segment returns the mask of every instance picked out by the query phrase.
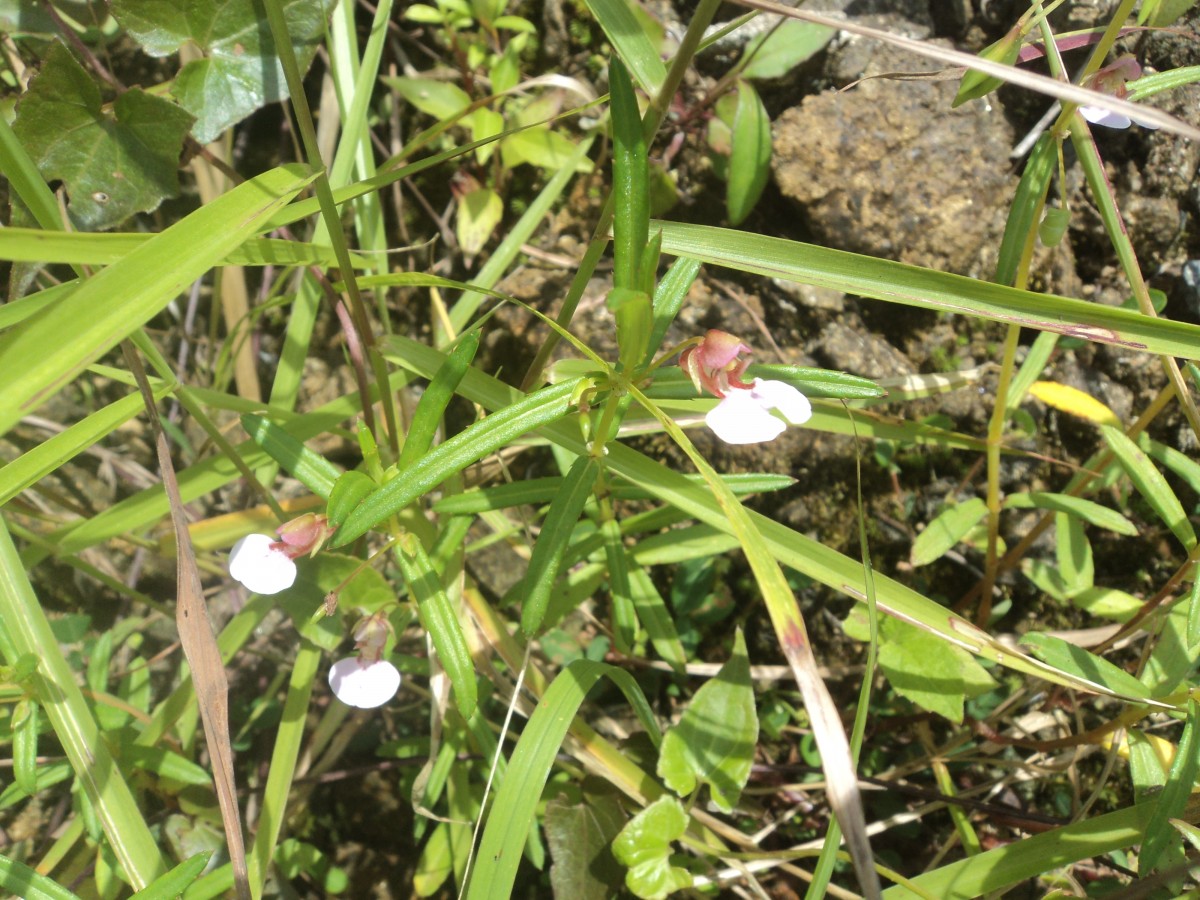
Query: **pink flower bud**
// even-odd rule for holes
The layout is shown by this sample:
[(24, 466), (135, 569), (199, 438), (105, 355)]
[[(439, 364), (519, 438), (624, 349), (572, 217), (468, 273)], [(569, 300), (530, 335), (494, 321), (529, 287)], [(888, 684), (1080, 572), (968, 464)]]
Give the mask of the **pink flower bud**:
[(306, 513), (280, 526), (277, 530), (279, 538), (278, 549), (292, 559), (305, 555), (314, 556), (323, 544), (336, 530), (329, 525), (327, 517), (323, 514)]

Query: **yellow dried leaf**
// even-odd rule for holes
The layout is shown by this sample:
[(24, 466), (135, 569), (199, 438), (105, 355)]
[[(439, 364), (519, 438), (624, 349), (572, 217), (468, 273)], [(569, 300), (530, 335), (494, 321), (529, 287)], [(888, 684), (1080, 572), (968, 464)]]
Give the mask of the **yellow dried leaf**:
[(1047, 405), (1059, 410), (1088, 420), (1098, 425), (1110, 425), (1121, 427), (1121, 421), (1109, 407), (1085, 392), (1069, 386), (1053, 382), (1037, 381), (1030, 388), (1028, 393)]

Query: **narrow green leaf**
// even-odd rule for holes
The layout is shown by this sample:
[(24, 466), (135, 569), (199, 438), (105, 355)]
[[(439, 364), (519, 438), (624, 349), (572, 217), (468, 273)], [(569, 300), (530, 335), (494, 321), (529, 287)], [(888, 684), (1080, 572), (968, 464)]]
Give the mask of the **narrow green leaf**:
[(1200, 642), (1200, 574), (1193, 568), (1193, 582), (1189, 595), (1186, 633), (1188, 650), (1195, 648)]
[(731, 812), (748, 780), (758, 738), (758, 723), (748, 656), (741, 628), (736, 630), (731, 656), (715, 677), (705, 682), (693, 697), (679, 722), (664, 735), (656, 771), (666, 784), (680, 796), (689, 797), (700, 782), (708, 784), (713, 801), (723, 812)]
[(532, 552), (528, 568), (522, 583), (523, 602), (521, 623), (522, 631), (531, 637), (537, 634), (545, 615), (553, 587), (558, 575), (564, 553), (587, 500), (590, 496), (599, 468), (597, 460), (589, 455), (577, 457), (568, 473), (561, 481)]
[(173, 868), (144, 889), (131, 896), (129, 900), (176, 900), (204, 871), (214, 851), (206, 851), (194, 855)]
[(913, 566), (927, 565), (939, 559), (956, 544), (986, 515), (987, 509), (986, 503), (980, 498), (972, 498), (964, 502), (947, 508), (931, 521), (913, 542), (910, 558)]
[(455, 607), (443, 588), (422, 544), (414, 534), (409, 541), (403, 542), (395, 548), (394, 556), (400, 566), (402, 574), (418, 606), (421, 623), (431, 637), (440, 662), (452, 684), (457, 706), (464, 719), (469, 719), (476, 709), (478, 691), (473, 660)]
[(589, 9), (615, 50), (613, 57), (623, 60), (642, 89), (649, 94), (656, 94), (665, 80), (666, 72), (658, 49), (651, 41), (646, 30), (635, 15), (628, 0), (585, 0)]
[[(779, 380), (795, 387), (810, 398), (857, 399), (872, 399), (885, 396), (887, 392), (876, 383), (868, 379), (831, 370), (794, 366), (767, 364), (753, 364), (747, 369), (746, 377)], [(695, 388), (687, 374), (676, 366), (660, 367), (655, 373), (654, 381), (645, 393), (652, 399), (690, 399), (697, 396)]]
[(1128, 476), (1143, 498), (1189, 552), (1196, 545), (1196, 535), (1181, 504), (1166, 480), (1141, 449), (1118, 428), (1111, 426), (1100, 426), (1102, 434)]
[[(956, 108), (964, 103), (984, 96), (1001, 86), (1003, 82), (994, 76), (987, 75), (978, 70), (970, 69), (964, 74), (951, 107)], [(978, 53), (980, 58), (1006, 65), (1014, 65), (1017, 61), (1022, 41), (1020, 25), (1014, 27), (1000, 39)]]
[[(131, 394), (108, 405), (34, 447), (0, 469), (0, 506), (43, 477), (49, 474), (80, 453), (144, 410), (144, 403), (139, 394)], [(155, 395), (160, 396), (168, 392), (164, 389)]]
[(700, 262), (694, 259), (678, 258), (671, 266), (656, 288), (653, 298), (653, 325), (648, 342), (648, 351), (651, 356), (657, 353), (671, 324), (682, 307), (699, 272)]
[(0, 888), (23, 900), (79, 900), (78, 896), (49, 877), (43, 875), (26, 865), (4, 856), (0, 856)]
[(1040, 492), (1035, 491), (1012, 494), (1006, 497), (1003, 504), (1005, 509), (1045, 509), (1068, 514), (1090, 524), (1127, 536), (1134, 536), (1138, 534), (1136, 525), (1120, 513), (1093, 501), (1065, 494)]
[(434, 437), (447, 407), (464, 375), (473, 360), (479, 345), (479, 331), (473, 331), (463, 336), (423, 393), (413, 416), (397, 466), (399, 470), (404, 471), (426, 453), (432, 445)]
[(339, 527), (351, 510), (378, 487), (375, 481), (364, 473), (356, 470), (350, 470), (339, 476), (329, 495), (327, 507), (328, 522), (335, 528)]
[(664, 231), (664, 252), (730, 268), (822, 287), (829, 287), (851, 294), (945, 312), (970, 315), (1144, 351), (1200, 360), (1200, 326), (1142, 315), (1134, 311), (1028, 291), (842, 251), (730, 229), (655, 220), (651, 225)]
[(600, 533), (603, 543), (607, 565), (611, 608), (611, 623), (614, 647), (622, 654), (631, 655), (638, 640), (638, 618), (630, 584), (630, 567), (619, 526), (615, 519), (607, 519), (601, 524)]
[(18, 787), (31, 796), (37, 792), (37, 752), (39, 721), (39, 705), (35, 700), (25, 699), (16, 704), (12, 716), (12, 728), (13, 778)]
[(244, 414), (241, 418), (243, 427), (252, 440), (294, 477), (320, 497), (328, 499), (334, 487), (343, 473), (339, 468), (270, 421), (258, 415)]
[(167, 870), (155, 841), (89, 709), (71, 668), (66, 660), (33, 589), (2, 517), (0, 517), (0, 619), (5, 625), (0, 631), (0, 651), (8, 664), (14, 665), (26, 654), (36, 654), (41, 662), (30, 682), (64, 750), (82, 790), (79, 796), (87, 798), (97, 813), (104, 833), (135, 888), (142, 888)]
[(644, 565), (635, 559), (634, 564), (628, 566), (628, 577), (631, 597), (637, 616), (658, 655), (682, 674), (688, 661), (688, 657), (677, 632), (671, 613)]
[(749, 81), (740, 81), (737, 90), (737, 100), (732, 131), (732, 142), (726, 198), (726, 206), (730, 225), (740, 225), (755, 207), (768, 180), (772, 147), (770, 119), (765, 107)]
[(410, 468), (363, 500), (349, 515), (331, 541), (330, 546), (337, 547), (349, 542), (430, 491), (447, 478), (499, 448), (508, 445), (524, 434), (563, 417), (569, 411), (579, 380), (573, 379), (531, 394), (474, 424), (432, 450)]
[(1150, 689), (1133, 676), (1106, 660), (1060, 638), (1036, 632), (1032, 632), (1022, 636), (1020, 643), (1030, 648), (1037, 657), (1064, 671), (1069, 672), (1120, 695), (1131, 698), (1141, 699), (1150, 697)]

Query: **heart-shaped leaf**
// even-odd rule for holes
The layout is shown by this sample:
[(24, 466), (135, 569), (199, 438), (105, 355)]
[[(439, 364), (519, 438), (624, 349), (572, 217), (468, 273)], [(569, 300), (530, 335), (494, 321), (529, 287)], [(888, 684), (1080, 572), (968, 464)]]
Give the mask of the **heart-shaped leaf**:
[(108, 108), (90, 76), (63, 45), (53, 42), (39, 72), (19, 103), (13, 130), (46, 181), (62, 181), (69, 197), (68, 214), (76, 229), (92, 231), (113, 227), (135, 213), (155, 210), (163, 199), (176, 196), (179, 191), (177, 171), (184, 138), (192, 124), (192, 116), (168, 101), (136, 89), (125, 91)]
[[(271, 34), (258, 5), (250, 0), (191, 0), (183, 4), (162, 3), (157, 0), (114, 0), (110, 9), (122, 26), (153, 56), (164, 56), (177, 52), (185, 43), (193, 43), (205, 55), (186, 64), (176, 78), (171, 93), (183, 108), (197, 117), (191, 132), (196, 140), (206, 144), (265, 104), (288, 98), (288, 89)], [(299, 66), (306, 71), (324, 31), (326, 18), (334, 3), (329, 0), (285, 0), (282, 5)]]

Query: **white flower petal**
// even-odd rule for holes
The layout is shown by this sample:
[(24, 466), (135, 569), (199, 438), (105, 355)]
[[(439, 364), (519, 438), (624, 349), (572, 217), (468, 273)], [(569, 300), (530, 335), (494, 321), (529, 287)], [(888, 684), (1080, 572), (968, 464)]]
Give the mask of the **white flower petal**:
[(265, 595), (275, 594), (292, 586), (297, 576), (296, 564), (284, 553), (271, 547), (276, 541), (271, 535), (253, 534), (240, 539), (232, 548), (229, 558), (229, 569), (231, 576), (252, 592)]
[(1150, 130), (1157, 130), (1161, 127), (1157, 123), (1146, 121), (1139, 117), (1135, 116), (1132, 118), (1135, 123), (1144, 128)]
[(329, 683), (336, 697), (347, 705), (364, 709), (376, 708), (387, 702), (396, 694), (401, 682), (401, 673), (389, 662), (381, 660), (364, 665), (357, 656), (341, 659), (330, 668)]
[(802, 425), (812, 417), (812, 406), (804, 394), (794, 387), (784, 382), (772, 380), (755, 379), (751, 393), (755, 400), (768, 409), (777, 409), (792, 425)]
[(1119, 129), (1128, 129), (1131, 124), (1130, 118), (1122, 114), (1100, 107), (1080, 106), (1079, 113), (1090, 123), (1107, 127)]
[(755, 398), (751, 390), (731, 389), (716, 407), (709, 411), (704, 419), (716, 436), (729, 444), (749, 444), (770, 441), (779, 435), (787, 427), (782, 421), (775, 417)]

